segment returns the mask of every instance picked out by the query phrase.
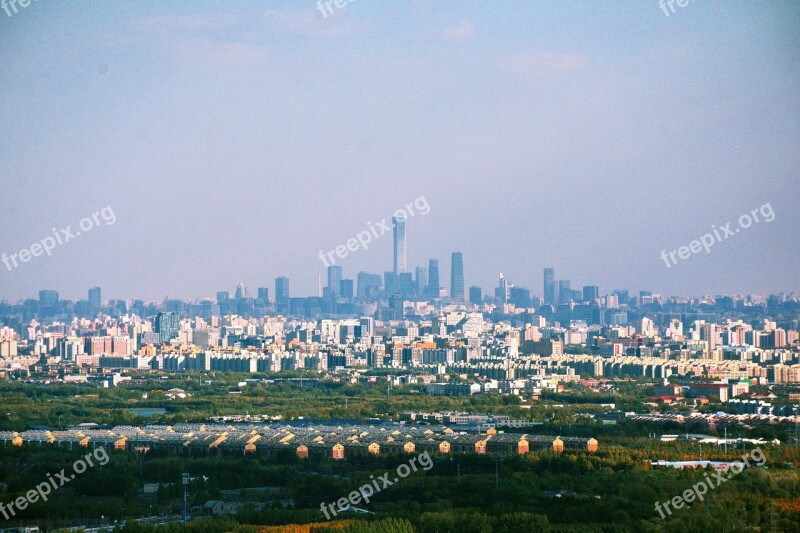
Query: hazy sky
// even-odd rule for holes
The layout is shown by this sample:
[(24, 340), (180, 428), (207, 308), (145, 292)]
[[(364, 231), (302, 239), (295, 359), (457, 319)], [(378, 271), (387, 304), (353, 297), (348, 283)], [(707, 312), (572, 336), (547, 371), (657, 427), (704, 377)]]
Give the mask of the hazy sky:
[[(0, 253), (13, 254), (88, 216), (110, 205), (117, 222), (97, 226), (10, 271), (0, 263), (0, 298), (18, 300), (50, 287), (69, 299), (86, 298), (86, 289), (99, 284), (106, 298), (199, 298), (243, 284), (273, 288), (276, 275), (290, 276), (292, 296), (317, 294), (317, 274), (326, 275), (318, 251), (330, 250), (422, 195), (431, 211), (407, 221), (408, 263), (412, 269), (438, 257), (443, 285), (449, 285), (450, 252), (463, 252), (466, 286), (480, 285), (490, 293), (501, 270), (514, 283), (542, 293), (542, 267), (555, 266), (557, 279), (600, 286), (602, 294), (618, 287), (684, 295), (800, 291), (800, 2), (738, 2), (695, 0), (666, 17), (657, 0), (606, 2), (459, 2), (356, 0), (323, 17), (315, 2), (69, 2), (38, 0), (9, 17), (0, 10), (0, 180), (3, 203), (0, 218)], [(776, 215), (668, 268), (658, 254), (678, 248), (768, 202)], [(346, 279), (362, 271), (381, 273), (393, 265), (390, 233), (340, 260)]]

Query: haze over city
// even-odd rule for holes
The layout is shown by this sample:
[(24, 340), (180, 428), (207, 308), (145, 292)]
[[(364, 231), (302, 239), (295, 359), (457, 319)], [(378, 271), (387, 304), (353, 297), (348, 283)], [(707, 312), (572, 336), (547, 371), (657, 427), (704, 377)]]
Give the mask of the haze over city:
[[(17, 301), (49, 287), (74, 300), (98, 284), (110, 298), (204, 298), (242, 282), (249, 287), (270, 286), (276, 276), (289, 276), (294, 295), (315, 295), (325, 270), (318, 257), (422, 195), (431, 211), (407, 223), (409, 269), (437, 258), (447, 280), (450, 252), (463, 252), (465, 284), (493, 288), (499, 273), (539, 294), (542, 267), (552, 266), (574, 283), (682, 295), (799, 291), (797, 194), (800, 72), (798, 6), (793, 2), (759, 3), (694, 2), (666, 16), (656, 2), (571, 2), (548, 6), (524, 2), (437, 4), (429, 1), (353, 2), (324, 16), (314, 3), (68, 4), (41, 0), (9, 16), (0, 12), (1, 85), (6, 96), (0, 110), (0, 177), (7, 201), (0, 222), (0, 252), (14, 253), (110, 205), (117, 219), (12, 270), (0, 266), (0, 298)], [(658, 256), (770, 202), (776, 216), (669, 268)], [(391, 269), (392, 240), (387, 234), (339, 261), (347, 277)]]
[(800, 150), (800, 2), (696, 0), (435, 1), (431, 0), (194, 0), (190, 2), (0, 0), (0, 182), (4, 204), (0, 218), (0, 533), (198, 533), (506, 533), (775, 531), (800, 533)]

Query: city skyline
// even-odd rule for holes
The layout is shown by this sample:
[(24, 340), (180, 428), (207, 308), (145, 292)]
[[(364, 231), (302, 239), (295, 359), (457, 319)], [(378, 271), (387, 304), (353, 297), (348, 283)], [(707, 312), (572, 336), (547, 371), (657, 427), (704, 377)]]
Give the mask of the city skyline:
[[(459, 303), (472, 303), (471, 290), (477, 288), (485, 295), (491, 292), (483, 292), (484, 286), (472, 284), (465, 279), (462, 252), (451, 252), (450, 257), (450, 285), (442, 286), (439, 281), (438, 258), (429, 258), (427, 269), (423, 266), (408, 267), (407, 259), (406, 224), (408, 220), (404, 217), (392, 217), (392, 253), (390, 269), (382, 273), (359, 270), (350, 278), (345, 277), (344, 267), (340, 265), (327, 266), (324, 271), (317, 274), (318, 282), (325, 276), (325, 286), (319, 285), (314, 293), (295, 295), (289, 297), (310, 298), (315, 296), (334, 298), (341, 296), (341, 285), (343, 281), (350, 284), (350, 298), (362, 298), (362, 283), (356, 284), (356, 277), (375, 276), (386, 295), (393, 292), (404, 293), (412, 286), (416, 297), (439, 298), (439, 291), (445, 291), (444, 299)], [(584, 302), (588, 293), (608, 295), (615, 291), (646, 292), (662, 294), (668, 297), (691, 298), (716, 295), (720, 296), (794, 294), (793, 290), (783, 289), (767, 292), (751, 292), (743, 291), (689, 294), (685, 293), (668, 294), (650, 287), (633, 288), (623, 285), (609, 289), (601, 294), (597, 285), (576, 285), (576, 289), (572, 289), (570, 279), (555, 279), (555, 268), (546, 266), (542, 268), (542, 293), (530, 292), (529, 287), (536, 287), (536, 282), (513, 281), (505, 288), (507, 304), (511, 289), (522, 288), (534, 296), (540, 297), (543, 304), (557, 305), (579, 300), (568, 295), (582, 293)], [(279, 297), (284, 304), (290, 276), (278, 275), (269, 282), (261, 281), (252, 284), (239, 281), (236, 288), (236, 299), (241, 298), (240, 294), (247, 286), (259, 287), (259, 291), (266, 291), (265, 285), (275, 282), (275, 299), (269, 300), (277, 304)], [(211, 298), (210, 294), (205, 296), (181, 296), (167, 294), (161, 297), (147, 298), (151, 303), (168, 299), (179, 299), (189, 301), (198, 301)], [(99, 297), (100, 288), (96, 286), (90, 289), (89, 303), (94, 305)], [(226, 299), (231, 297), (228, 290), (215, 290), (216, 300), (220, 302), (220, 294), (227, 294)], [(125, 300), (142, 299), (139, 295), (114, 297)], [(401, 275), (406, 276), (411, 283), (403, 288)], [(40, 299), (43, 292), (61, 292), (56, 289), (39, 289)], [(506, 284), (510, 281), (500, 272), (500, 284)], [(420, 291), (419, 275), (423, 275), (426, 282)], [(0, 301), (14, 302), (0, 293)], [(365, 279), (364, 284), (372, 285), (375, 281)], [(66, 298), (77, 301), (81, 298)], [(16, 300), (21, 301), (31, 296)], [(387, 290), (386, 282), (390, 283)]]
[[(541, 268), (555, 265), (566, 279), (675, 294), (800, 291), (796, 241), (800, 232), (799, 159), (798, 6), (791, 2), (726, 4), (696, 1), (666, 17), (657, 4), (575, 2), (568, 6), (511, 2), (491, 6), (468, 0), (453, 7), (417, 0), (395, 4), (356, 1), (324, 17), (314, 6), (232, 1), (223, 6), (142, 4), (82, 6), (39, 1), (0, 21), (0, 43), (5, 53), (0, 83), (13, 98), (0, 108), (0, 134), (13, 141), (0, 146), (0, 181), (8, 198), (31, 200), (8, 202), (0, 222), (0, 254), (25, 254), (27, 261), (0, 267), (0, 295), (17, 300), (50, 285), (75, 298), (95, 284), (120, 297), (197, 297), (241, 281), (253, 288), (282, 274), (290, 277), (297, 293), (315, 294), (320, 274), (319, 251), (330, 251), (404, 207), (408, 200), (425, 195), (431, 212), (406, 224), (408, 272), (436, 257), (448, 282), (449, 253), (463, 252), (467, 286), (493, 287), (499, 271), (518, 284), (538, 288)], [(686, 259), (680, 249), (769, 201), (776, 216)], [(349, 273), (391, 271), (392, 231), (335, 263)], [(101, 206), (109, 206), (117, 218), (37, 256), (32, 244), (89, 226)]]
[(0, 107), (0, 186), (5, 200), (0, 218), (0, 440), (7, 465), (0, 469), (0, 512), (9, 531), (190, 531), (321, 530), (418, 533), (483, 531), (796, 530), (800, 487), (789, 482), (800, 460), (800, 83), (800, 1), (730, 2), (720, 0), (504, 1), (245, 0), (176, 2), (67, 2), (0, 0), (0, 83), (6, 97)]

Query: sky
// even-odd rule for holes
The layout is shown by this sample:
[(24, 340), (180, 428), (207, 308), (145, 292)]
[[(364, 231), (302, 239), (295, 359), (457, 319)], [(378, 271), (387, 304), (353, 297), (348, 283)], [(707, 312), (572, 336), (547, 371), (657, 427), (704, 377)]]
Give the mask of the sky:
[[(244, 283), (253, 294), (258, 286), (274, 289), (274, 277), (289, 276), (292, 296), (315, 296), (326, 271), (319, 252), (333, 250), (420, 197), (429, 208), (407, 219), (408, 267), (426, 266), (430, 257), (439, 259), (442, 284), (448, 287), (451, 252), (462, 251), (466, 286), (478, 285), (491, 294), (501, 271), (514, 284), (542, 294), (542, 268), (554, 266), (556, 279), (570, 279), (573, 287), (599, 285), (601, 293), (623, 288), (683, 296), (800, 291), (800, 149), (800, 2), (694, 1), (662, 10), (657, 1), (460, 2), (354, 0), (326, 9), (314, 2), (63, 2), (35, 0), (10, 15), (0, 10), (0, 188), (0, 254), (0, 299), (11, 301), (37, 296), (40, 289), (58, 289), (62, 298), (85, 299), (89, 287), (101, 286), (104, 298), (199, 299)], [(365, 249), (359, 245), (337, 260), (347, 278), (392, 270), (392, 236), (378, 233)], [(728, 223), (741, 230), (697, 253), (661, 257)], [(755, 211), (774, 215), (741, 229), (738, 219)]]

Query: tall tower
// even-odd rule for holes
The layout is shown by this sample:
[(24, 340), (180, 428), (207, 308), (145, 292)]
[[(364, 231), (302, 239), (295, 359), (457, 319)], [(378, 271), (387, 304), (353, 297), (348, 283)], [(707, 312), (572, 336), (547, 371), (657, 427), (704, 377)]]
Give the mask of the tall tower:
[(393, 250), (394, 254), (393, 261), (393, 271), (396, 278), (398, 274), (407, 272), (406, 251), (406, 234), (405, 229), (406, 219), (403, 217), (393, 217)]
[(572, 293), (569, 280), (559, 280), (557, 286), (558, 290), (556, 298), (558, 304), (568, 304), (572, 298)]
[(456, 301), (464, 301), (464, 288), (463, 259), (461, 252), (453, 252), (451, 260), (451, 298)]
[(503, 305), (509, 303), (509, 288), (508, 281), (502, 272), (499, 275), (499, 281), (498, 286), (496, 292), (496, 298), (498, 299), (499, 303)]
[(169, 312), (159, 312), (156, 316), (153, 325), (154, 332), (159, 334), (159, 342), (162, 344), (167, 343), (172, 339), (178, 337), (179, 325), (178, 317), (175, 313)]
[(544, 283), (543, 296), (545, 304), (556, 305), (555, 296), (555, 287), (554, 268), (544, 268)]
[(88, 294), (88, 300), (90, 309), (94, 310), (98, 310), (102, 307), (101, 295), (101, 291), (100, 287), (94, 287), (89, 289)]
[(428, 278), (426, 269), (423, 267), (417, 267), (415, 270), (416, 294), (422, 297), (425, 293), (428, 282), (427, 279)]
[(288, 303), (289, 297), (289, 277), (279, 277), (275, 279), (275, 298), (277, 304), (283, 304)]
[(428, 283), (427, 292), (429, 297), (438, 298), (440, 293), (440, 284), (438, 260), (436, 259), (429, 259), (428, 276)]
[(244, 283), (239, 283), (236, 290), (235, 294), (235, 298), (238, 299), (242, 299), (247, 297), (247, 292), (246, 287), (242, 284)]
[(327, 280), (328, 296), (333, 297), (339, 297), (341, 292), (342, 270), (342, 266), (329, 266), (327, 270)]

